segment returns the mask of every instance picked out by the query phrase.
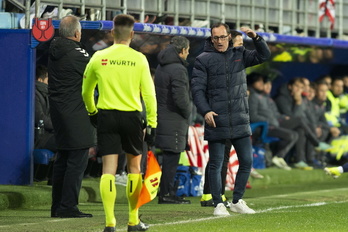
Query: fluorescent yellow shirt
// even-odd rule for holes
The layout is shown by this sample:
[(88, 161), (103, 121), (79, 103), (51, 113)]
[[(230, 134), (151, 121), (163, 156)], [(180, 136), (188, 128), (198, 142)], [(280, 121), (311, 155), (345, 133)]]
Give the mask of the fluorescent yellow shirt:
[(340, 103), (340, 113), (343, 114), (347, 112), (348, 110), (348, 94), (344, 93), (339, 97)]
[(141, 97), (143, 98), (146, 108), (146, 112), (148, 124), (153, 128), (157, 128), (157, 105), (154, 84), (151, 76), (148, 62), (146, 58), (142, 53), (138, 52), (126, 45), (119, 44), (115, 44), (107, 48), (97, 52), (93, 55), (86, 68), (84, 73), (84, 77), (82, 87), (82, 96), (88, 112), (93, 113), (96, 109), (94, 98), (94, 89), (98, 83), (99, 96), (97, 108), (108, 110), (131, 111), (142, 111)]
[(283, 52), (282, 53), (275, 56), (272, 60), (272, 61), (279, 62), (290, 62), (292, 61), (292, 57), (291, 54), (285, 51)]
[(340, 100), (334, 96), (330, 90), (328, 91), (327, 92), (327, 97), (330, 102), (331, 102), (331, 108), (329, 112), (325, 112), (325, 117), (328, 122), (330, 126), (340, 127), (341, 125), (339, 121), (340, 113), (339, 102)]

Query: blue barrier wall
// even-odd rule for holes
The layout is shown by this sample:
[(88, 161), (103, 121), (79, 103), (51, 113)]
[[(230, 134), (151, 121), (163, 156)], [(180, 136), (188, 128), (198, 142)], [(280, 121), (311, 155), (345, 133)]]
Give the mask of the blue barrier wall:
[(31, 31), (27, 30), (0, 29), (0, 74), (1, 78), (0, 91), (0, 110), (1, 108), (0, 118), (0, 184), (23, 185), (27, 185), (32, 183), (32, 161), (34, 121), (34, 72), (35, 50), (30, 47)]

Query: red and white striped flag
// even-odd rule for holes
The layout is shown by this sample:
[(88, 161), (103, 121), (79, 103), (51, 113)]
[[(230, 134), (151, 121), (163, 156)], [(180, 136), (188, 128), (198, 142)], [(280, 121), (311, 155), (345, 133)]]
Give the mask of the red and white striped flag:
[(320, 21), (321, 23), (326, 15), (331, 23), (331, 24), (330, 28), (332, 29), (334, 28), (335, 16), (335, 0), (319, 0), (319, 23)]

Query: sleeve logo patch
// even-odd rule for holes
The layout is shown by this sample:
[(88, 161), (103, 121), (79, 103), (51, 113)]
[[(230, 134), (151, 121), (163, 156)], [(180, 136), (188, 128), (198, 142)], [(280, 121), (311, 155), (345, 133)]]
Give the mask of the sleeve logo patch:
[(89, 55), (85, 49), (79, 48), (75, 48), (75, 50), (79, 51), (81, 53), (86, 57), (89, 57)]

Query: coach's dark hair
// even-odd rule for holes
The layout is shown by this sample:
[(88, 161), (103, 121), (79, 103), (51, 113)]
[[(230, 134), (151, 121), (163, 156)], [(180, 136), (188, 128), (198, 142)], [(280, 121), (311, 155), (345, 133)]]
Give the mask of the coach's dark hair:
[(170, 44), (172, 44), (177, 52), (180, 53), (181, 53), (183, 48), (187, 49), (189, 47), (189, 43), (190, 43), (188, 39), (186, 37), (180, 36), (176, 36), (171, 39)]
[(217, 27), (224, 26), (225, 28), (227, 33), (230, 34), (231, 33), (230, 28), (227, 24), (219, 22), (220, 23), (216, 23), (212, 25), (210, 29), (211, 29), (211, 34), (212, 32), (212, 30), (215, 28), (219, 28)]

